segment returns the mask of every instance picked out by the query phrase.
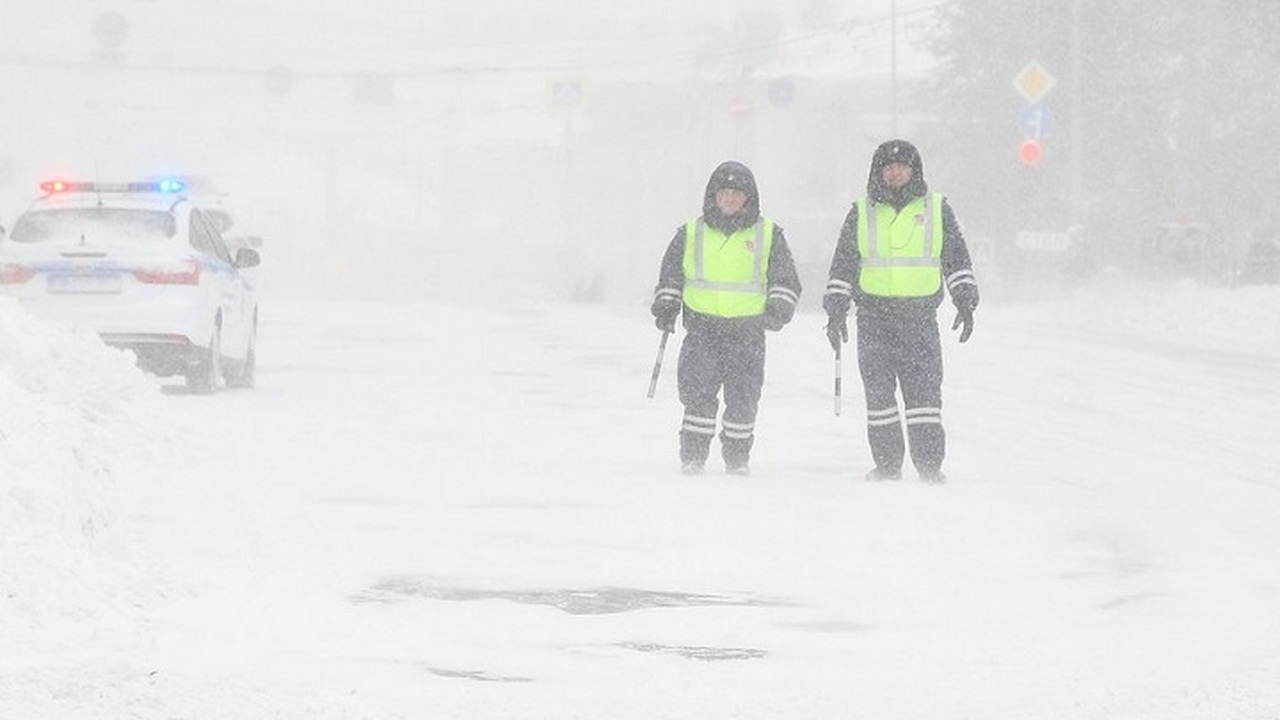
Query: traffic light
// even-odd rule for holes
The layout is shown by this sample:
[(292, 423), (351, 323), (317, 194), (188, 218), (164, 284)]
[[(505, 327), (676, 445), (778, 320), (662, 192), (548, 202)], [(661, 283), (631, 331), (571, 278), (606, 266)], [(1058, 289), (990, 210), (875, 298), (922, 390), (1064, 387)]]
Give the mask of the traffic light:
[(1043, 149), (1039, 140), (1034, 138), (1024, 140), (1019, 147), (1018, 154), (1020, 162), (1025, 165), (1032, 166), (1038, 164), (1043, 155)]

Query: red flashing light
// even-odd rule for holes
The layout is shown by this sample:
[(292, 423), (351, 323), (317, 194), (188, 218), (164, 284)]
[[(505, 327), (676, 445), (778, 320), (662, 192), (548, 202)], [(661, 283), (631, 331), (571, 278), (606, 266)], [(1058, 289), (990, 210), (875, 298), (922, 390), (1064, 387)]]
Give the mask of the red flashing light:
[(66, 191), (68, 187), (68, 183), (60, 180), (53, 180), (40, 183), (40, 189), (47, 193), (56, 193)]
[(1018, 150), (1019, 160), (1025, 165), (1033, 166), (1039, 163), (1043, 156), (1043, 148), (1039, 141), (1035, 139), (1027, 139), (1022, 142)]

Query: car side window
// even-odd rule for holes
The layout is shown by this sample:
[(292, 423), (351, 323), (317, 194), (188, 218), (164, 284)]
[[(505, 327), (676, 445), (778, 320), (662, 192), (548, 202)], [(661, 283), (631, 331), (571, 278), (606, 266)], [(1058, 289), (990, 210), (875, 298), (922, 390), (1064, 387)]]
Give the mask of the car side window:
[(204, 214), (198, 210), (193, 210), (190, 215), (190, 243), (199, 251), (219, 258), (229, 264), (233, 263), (230, 253), (223, 240), (214, 226)]

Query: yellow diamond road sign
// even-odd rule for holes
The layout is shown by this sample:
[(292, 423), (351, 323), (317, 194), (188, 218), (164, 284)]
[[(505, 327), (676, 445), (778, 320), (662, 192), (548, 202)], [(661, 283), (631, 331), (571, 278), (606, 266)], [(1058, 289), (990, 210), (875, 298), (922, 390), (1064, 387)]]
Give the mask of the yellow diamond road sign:
[(1033, 104), (1039, 102), (1050, 90), (1054, 85), (1056, 81), (1038, 62), (1033, 60), (1026, 65), (1013, 79), (1013, 86), (1026, 100)]

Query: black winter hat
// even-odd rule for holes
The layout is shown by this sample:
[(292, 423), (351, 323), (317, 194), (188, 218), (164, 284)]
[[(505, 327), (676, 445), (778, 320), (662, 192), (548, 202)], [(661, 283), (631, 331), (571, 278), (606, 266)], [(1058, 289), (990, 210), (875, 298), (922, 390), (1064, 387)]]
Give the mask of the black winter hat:
[(873, 156), (871, 171), (877, 172), (886, 166), (895, 163), (902, 163), (912, 167), (916, 174), (922, 174), (923, 170), (921, 157), (917, 148), (911, 143), (905, 140), (895, 139), (883, 143), (877, 148)]
[(744, 191), (749, 195), (755, 195), (757, 191), (753, 175), (749, 169), (741, 163), (734, 161), (726, 161), (717, 167), (710, 178), (709, 187), (715, 190), (724, 189), (736, 189)]

